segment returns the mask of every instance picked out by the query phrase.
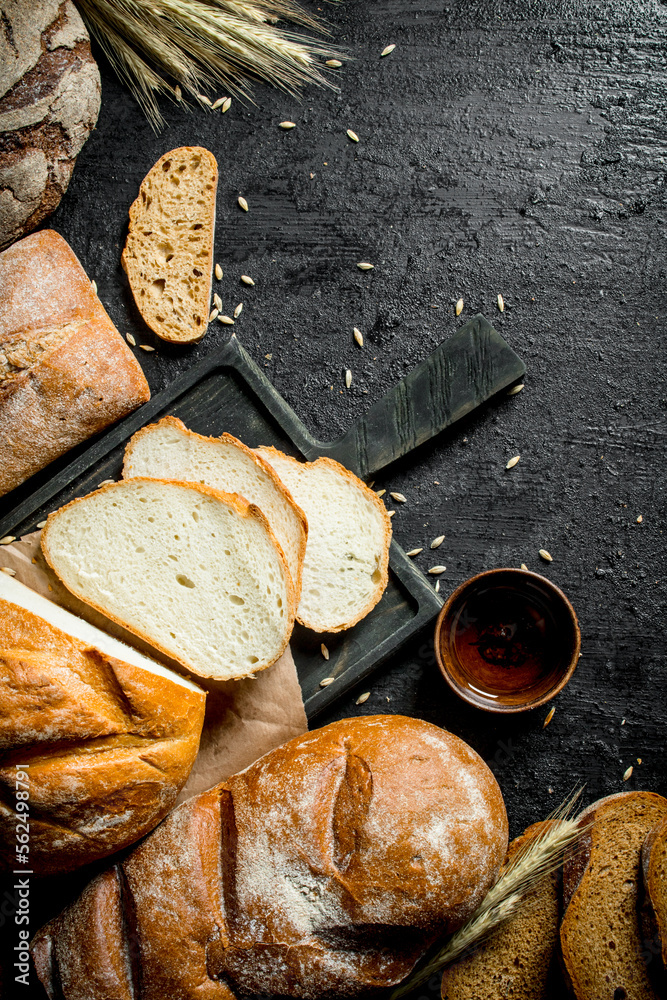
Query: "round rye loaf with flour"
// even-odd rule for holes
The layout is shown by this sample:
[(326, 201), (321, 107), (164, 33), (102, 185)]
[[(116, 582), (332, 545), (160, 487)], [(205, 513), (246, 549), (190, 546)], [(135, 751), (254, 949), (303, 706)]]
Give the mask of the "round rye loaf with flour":
[(0, 250), (32, 230), (57, 207), (68, 186), (77, 156), (95, 125), (99, 113), (101, 94), (99, 70), (91, 52), (89, 36), (79, 14), (71, 0), (4, 0), (1, 6), (2, 26), (0, 33)]
[(64, 1000), (116, 997), (224, 1000), (250, 995), (278, 995), (298, 998), (367, 997), (402, 980), (435, 937), (456, 930), (472, 913), (495, 880), (507, 847), (507, 819), (501, 792), (490, 770), (473, 750), (456, 737), (422, 721), (398, 716), (378, 716), (343, 720), (288, 742), (221, 784), (181, 805), (130, 855), (94, 880), (72, 905), (40, 931), (33, 942), (33, 955), (42, 983)]

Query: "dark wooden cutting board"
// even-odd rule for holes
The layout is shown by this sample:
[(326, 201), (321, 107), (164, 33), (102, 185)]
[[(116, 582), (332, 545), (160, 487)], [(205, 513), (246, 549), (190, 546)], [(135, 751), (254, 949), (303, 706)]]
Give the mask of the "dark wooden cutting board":
[[(190, 429), (206, 435), (233, 434), (249, 446), (272, 445), (288, 453), (309, 460), (328, 455), (365, 479), (434, 436), (523, 375), (526, 367), (484, 317), (478, 314), (449, 338), (361, 416), (340, 439), (330, 442), (316, 441), (234, 336), (221, 348), (213, 351), (178, 381), (77, 454), (49, 467), (3, 500), (5, 512), (0, 519), (0, 536), (24, 534), (35, 529), (50, 511), (97, 488), (103, 480), (120, 478), (125, 444), (139, 428), (168, 414), (178, 416)], [(309, 719), (315, 716), (370, 673), (437, 614), (442, 603), (432, 584), (396, 544), (391, 542), (389, 583), (381, 601), (366, 618), (344, 633), (322, 636), (297, 625), (291, 643)], [(323, 638), (331, 654), (326, 662), (320, 648)], [(332, 675), (336, 681), (323, 688), (319, 682)]]

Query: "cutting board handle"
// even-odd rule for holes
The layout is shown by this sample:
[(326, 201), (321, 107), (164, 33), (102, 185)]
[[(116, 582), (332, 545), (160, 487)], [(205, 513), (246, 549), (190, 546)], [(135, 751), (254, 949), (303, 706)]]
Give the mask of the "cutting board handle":
[(364, 478), (371, 475), (425, 442), (523, 375), (526, 370), (524, 363), (483, 316), (478, 313), (390, 390), (353, 424), (343, 437), (331, 445), (325, 452)]

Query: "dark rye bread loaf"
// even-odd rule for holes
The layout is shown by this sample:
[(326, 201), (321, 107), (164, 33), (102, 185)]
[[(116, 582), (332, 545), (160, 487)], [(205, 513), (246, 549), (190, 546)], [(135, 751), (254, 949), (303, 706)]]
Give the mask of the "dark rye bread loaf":
[(560, 930), (561, 956), (565, 978), (572, 995), (578, 1000), (655, 1000), (656, 995), (645, 958), (640, 918), (641, 875), (641, 850), (647, 834), (667, 817), (667, 799), (655, 793), (634, 791), (610, 796), (593, 803), (582, 815), (582, 823), (592, 822), (576, 851), (566, 861), (563, 871), (563, 894), (565, 911)]
[(32, 948), (38, 975), (51, 995), (61, 1000), (167, 1000), (224, 1000), (247, 995), (288, 995), (299, 998), (366, 997), (403, 979), (428, 945), (440, 934), (455, 930), (470, 916), (494, 881), (507, 848), (507, 819), (500, 789), (486, 764), (463, 741), (427, 723), (398, 715), (346, 719), (288, 742), (227, 781), (181, 805), (126, 858), (93, 882), (72, 905), (37, 934)]
[(658, 966), (656, 977), (664, 988), (667, 984), (667, 896), (667, 817), (649, 833), (642, 848), (642, 868), (644, 891), (644, 956), (651, 972), (654, 966)]
[[(447, 968), (443, 975), (441, 991), (443, 1000), (545, 1000), (556, 997), (560, 978), (557, 965), (558, 935), (561, 911), (561, 880), (559, 871), (555, 871), (541, 881), (533, 891), (524, 899), (518, 912), (499, 927), (488, 940)], [(503, 868), (550, 826), (548, 822), (534, 824), (511, 843)]]
[(101, 92), (99, 71), (91, 52), (90, 40), (82, 20), (71, 0), (6, 0), (0, 5), (2, 25), (0, 32), (0, 249), (31, 231), (57, 207), (68, 186), (77, 156), (95, 125), (99, 113)]

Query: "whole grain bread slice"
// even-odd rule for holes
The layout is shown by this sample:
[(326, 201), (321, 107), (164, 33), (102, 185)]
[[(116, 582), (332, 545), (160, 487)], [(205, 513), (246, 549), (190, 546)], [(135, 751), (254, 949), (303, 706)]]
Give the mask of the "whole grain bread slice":
[(379, 497), (345, 467), (327, 457), (311, 462), (301, 462), (271, 447), (260, 447), (255, 452), (273, 468), (308, 519), (308, 535), (303, 569), (301, 595), (296, 615), (301, 623), (317, 632), (337, 632), (349, 628), (365, 617), (380, 600), (388, 582), (388, 556), (391, 539), (391, 523), (385, 507)]
[(272, 664), (283, 653), (292, 632), (295, 608), (294, 591), (286, 560), (262, 512), (239, 495), (227, 494), (197, 484), (138, 478), (110, 484), (50, 514), (40, 542), (48, 563), (73, 594), (173, 658), (197, 676), (228, 680), (250, 676)]
[(301, 589), (302, 568), (306, 549), (307, 519), (271, 466), (244, 444), (228, 433), (218, 438), (202, 436), (190, 430), (177, 418), (168, 415), (158, 422), (144, 427), (132, 437), (126, 448), (123, 469), (123, 478), (143, 477), (168, 479), (200, 483), (228, 493), (237, 493), (260, 508), (265, 515), (286, 557), (298, 601)]
[(654, 980), (659, 982), (665, 994), (667, 985), (667, 817), (648, 834), (642, 849), (642, 868), (644, 891), (643, 913), (645, 920), (643, 927), (644, 931), (644, 955), (651, 973), (654, 966), (658, 966)]
[(218, 170), (214, 155), (202, 147), (180, 147), (163, 155), (151, 169), (142, 182), (138, 196), (130, 208), (128, 237), (121, 257), (137, 307), (147, 325), (162, 339), (172, 342), (188, 342), (200, 340), (207, 330), (213, 263), (213, 248)]
[[(539, 882), (533, 891), (525, 897), (518, 912), (502, 924), (487, 941), (446, 969), (443, 974), (441, 990), (443, 1000), (544, 1000), (555, 997), (559, 976), (557, 964), (558, 934), (561, 911), (560, 871), (555, 871)], [(532, 841), (546, 830), (550, 824), (546, 821), (529, 826), (523, 834), (512, 841), (509, 847), (503, 869)]]
[(563, 969), (569, 989), (576, 1000), (656, 1000), (656, 993), (647, 969), (640, 922), (641, 850), (647, 834), (667, 816), (667, 799), (652, 792), (635, 791), (609, 796), (594, 803), (582, 815), (582, 823), (591, 823), (576, 851), (566, 860), (563, 871), (563, 896), (565, 911), (560, 930), (560, 945)]

